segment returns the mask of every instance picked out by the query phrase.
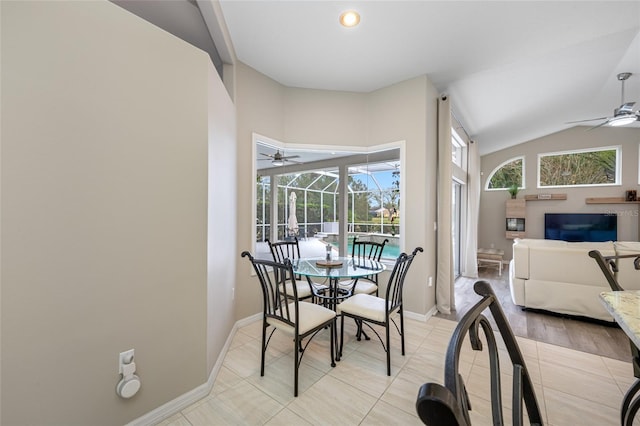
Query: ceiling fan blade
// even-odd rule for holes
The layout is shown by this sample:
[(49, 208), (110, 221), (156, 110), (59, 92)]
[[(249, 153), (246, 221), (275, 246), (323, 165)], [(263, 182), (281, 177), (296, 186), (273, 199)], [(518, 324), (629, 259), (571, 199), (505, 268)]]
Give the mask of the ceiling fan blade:
[(286, 156), (280, 157), (284, 160), (287, 160), (295, 158), (299, 158), (301, 156), (297, 155), (292, 155), (294, 156)]
[(603, 122), (599, 124), (588, 129), (586, 130), (590, 130), (589, 131), (600, 127), (606, 125), (609, 121), (608, 119)]
[(260, 154), (270, 158), (274, 158), (274, 156), (269, 154), (263, 153)]
[(582, 120), (575, 121), (565, 122), (565, 124), (570, 124), (584, 122), (600, 120), (606, 120), (609, 118), (607, 117), (601, 117), (599, 118), (594, 118), (590, 119)]

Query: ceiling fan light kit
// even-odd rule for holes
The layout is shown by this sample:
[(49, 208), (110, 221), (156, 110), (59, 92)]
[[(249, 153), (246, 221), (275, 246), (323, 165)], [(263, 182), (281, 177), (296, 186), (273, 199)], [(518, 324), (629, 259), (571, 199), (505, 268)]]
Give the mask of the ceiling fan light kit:
[(615, 127), (624, 126), (630, 124), (631, 124), (636, 121), (637, 121), (637, 116), (634, 114), (626, 114), (619, 116), (613, 117), (609, 120), (608, 125), (611, 126)]

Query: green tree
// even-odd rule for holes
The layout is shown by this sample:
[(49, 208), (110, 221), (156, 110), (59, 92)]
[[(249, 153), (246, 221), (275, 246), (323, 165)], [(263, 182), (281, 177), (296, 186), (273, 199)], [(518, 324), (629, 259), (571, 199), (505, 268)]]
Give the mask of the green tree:
[(505, 189), (510, 187), (511, 185), (516, 184), (522, 187), (522, 177), (523, 159), (518, 159), (504, 165), (492, 175), (487, 188), (492, 189)]
[(589, 184), (608, 184), (615, 183), (616, 173), (616, 163), (617, 149), (610, 150), (570, 153), (566, 154), (552, 155), (547, 155), (540, 158), (540, 186), (559, 186)]

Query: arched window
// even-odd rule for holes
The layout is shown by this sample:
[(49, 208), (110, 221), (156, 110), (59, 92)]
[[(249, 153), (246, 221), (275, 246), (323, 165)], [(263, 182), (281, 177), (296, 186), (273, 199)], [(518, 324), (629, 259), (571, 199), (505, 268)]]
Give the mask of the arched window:
[(499, 165), (492, 171), (487, 180), (485, 190), (503, 190), (508, 188), (515, 184), (520, 188), (524, 188), (524, 156), (509, 159)]

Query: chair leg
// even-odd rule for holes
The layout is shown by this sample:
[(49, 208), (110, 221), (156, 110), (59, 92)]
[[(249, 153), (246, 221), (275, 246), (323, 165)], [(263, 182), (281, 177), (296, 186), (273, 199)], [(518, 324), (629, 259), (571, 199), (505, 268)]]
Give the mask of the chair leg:
[(262, 335), (261, 356), (261, 376), (264, 376), (265, 362), (265, 355), (266, 349), (265, 345), (266, 339), (266, 329), (267, 325), (266, 320), (263, 320)]
[(299, 364), (298, 359), (299, 354), (297, 350), (296, 349), (300, 346), (301, 342), (300, 341), (299, 336), (296, 336), (294, 342), (294, 376), (294, 397), (298, 397), (298, 368)]
[(331, 331), (330, 340), (331, 363), (332, 368), (336, 366), (335, 358), (336, 356), (337, 342), (337, 330), (336, 332), (337, 322), (335, 318), (330, 326), (330, 333)]
[(401, 343), (402, 355), (403, 357), (405, 354), (405, 343), (404, 322), (404, 318), (402, 306), (401, 306), (399, 310), (400, 320)]
[(390, 376), (391, 369), (390, 360), (390, 325), (388, 317), (387, 320), (385, 327), (386, 337), (386, 348), (387, 372), (387, 376)]
[[(340, 361), (342, 355), (344, 336), (344, 315), (341, 315), (340, 334), (339, 348), (337, 352), (337, 361)], [(338, 346), (337, 342), (335, 346)], [(336, 329), (336, 333), (337, 335), (337, 331)]]

